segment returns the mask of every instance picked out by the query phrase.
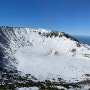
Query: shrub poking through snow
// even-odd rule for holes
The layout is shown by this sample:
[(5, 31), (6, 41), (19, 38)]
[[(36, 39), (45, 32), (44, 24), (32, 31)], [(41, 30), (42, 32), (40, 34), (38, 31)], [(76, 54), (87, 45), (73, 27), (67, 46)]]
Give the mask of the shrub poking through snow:
[(54, 55), (58, 56), (59, 54), (60, 53), (56, 51), (55, 50)]
[(72, 49), (71, 52), (76, 52), (76, 49)]

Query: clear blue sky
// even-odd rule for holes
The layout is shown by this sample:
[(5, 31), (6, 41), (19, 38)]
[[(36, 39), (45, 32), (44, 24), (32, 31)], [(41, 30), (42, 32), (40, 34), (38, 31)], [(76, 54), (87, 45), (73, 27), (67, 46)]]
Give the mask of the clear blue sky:
[(9, 26), (18, 26), (39, 28), (43, 28), (53, 30), (58, 30), (63, 31), (70, 34), (86, 35), (90, 36), (90, 0), (0, 0), (0, 26), (4, 25)]

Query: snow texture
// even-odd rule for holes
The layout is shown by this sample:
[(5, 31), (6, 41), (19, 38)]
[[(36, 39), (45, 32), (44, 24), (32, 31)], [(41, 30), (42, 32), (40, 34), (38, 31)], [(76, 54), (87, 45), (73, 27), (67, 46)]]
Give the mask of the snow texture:
[(25, 87), (21, 88), (17, 88), (14, 90), (39, 90), (39, 88), (37, 87), (30, 87), (28, 88)]
[(22, 74), (30, 74), (37, 78), (39, 80), (44, 80), (48, 79), (52, 81), (54, 77), (55, 81), (56, 80), (59, 78), (61, 78), (67, 81), (75, 82), (78, 81), (84, 80), (88, 78), (85, 74), (90, 74), (90, 46), (89, 46), (85, 44), (79, 43), (79, 41), (72, 37), (62, 32), (52, 31), (39, 28), (39, 29), (24, 28), (8, 27), (0, 27), (0, 49), (3, 49), (4, 51), (4, 57), (5, 61), (7, 58), (8, 65), (7, 63), (6, 67), (12, 68), (12, 66), (16, 68), (18, 70), (22, 72)]

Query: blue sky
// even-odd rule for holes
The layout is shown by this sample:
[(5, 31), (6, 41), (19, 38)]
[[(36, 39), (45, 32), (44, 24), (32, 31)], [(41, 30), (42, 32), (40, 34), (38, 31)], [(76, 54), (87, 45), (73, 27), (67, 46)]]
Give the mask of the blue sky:
[(19, 26), (35, 28), (43, 28), (52, 30), (56, 30), (65, 32), (70, 34), (79, 35), (86, 35), (90, 36), (90, 0), (0, 0), (0, 26), (4, 25), (5, 26)]

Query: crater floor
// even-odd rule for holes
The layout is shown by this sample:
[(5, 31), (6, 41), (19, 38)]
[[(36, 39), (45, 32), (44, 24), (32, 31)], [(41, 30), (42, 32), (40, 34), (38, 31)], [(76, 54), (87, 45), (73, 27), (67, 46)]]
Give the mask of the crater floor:
[[(80, 82), (86, 80), (90, 80), (90, 46), (85, 44), (80, 43), (80, 42), (73, 37), (69, 35), (62, 32), (53, 31), (42, 29), (21, 28), (6, 27), (0, 27), (0, 62), (1, 66), (0, 69), (2, 69), (2, 67), (8, 70), (11, 69), (16, 69), (16, 70), (21, 72), (20, 75), (24, 76), (27, 74), (29, 74), (33, 76), (38, 80), (36, 81), (43, 81), (48, 80), (52, 81), (59, 82), (59, 78), (60, 79), (66, 82), (74, 82), (72, 83)], [(3, 77), (3, 73), (1, 71), (2, 75)], [(4, 74), (6, 75), (5, 72)], [(36, 84), (35, 81), (34, 83)]]

